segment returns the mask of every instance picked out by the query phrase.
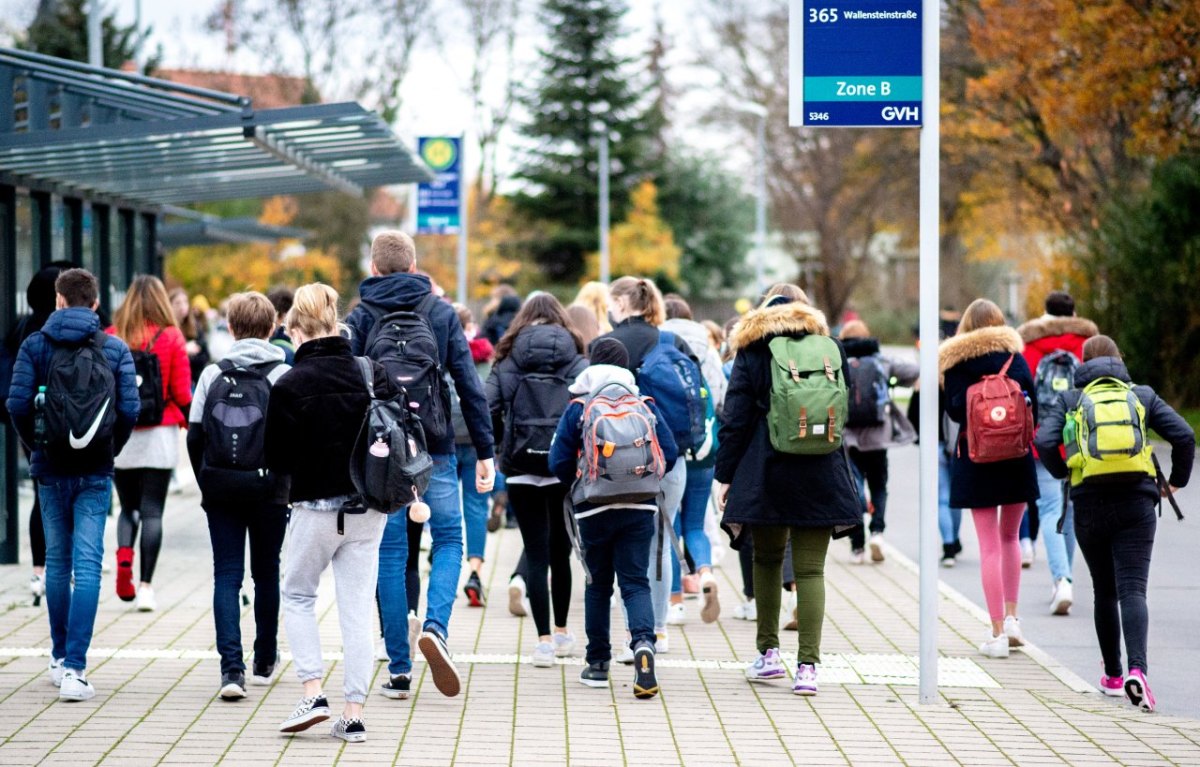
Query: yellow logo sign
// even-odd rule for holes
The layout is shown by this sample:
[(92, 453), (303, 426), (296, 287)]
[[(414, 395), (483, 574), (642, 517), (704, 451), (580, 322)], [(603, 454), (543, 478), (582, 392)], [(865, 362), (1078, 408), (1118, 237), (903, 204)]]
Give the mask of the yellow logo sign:
[(444, 171), (453, 166), (457, 158), (457, 153), (455, 145), (451, 140), (443, 138), (434, 138), (425, 140), (421, 150), (421, 157), (433, 171), (438, 172)]

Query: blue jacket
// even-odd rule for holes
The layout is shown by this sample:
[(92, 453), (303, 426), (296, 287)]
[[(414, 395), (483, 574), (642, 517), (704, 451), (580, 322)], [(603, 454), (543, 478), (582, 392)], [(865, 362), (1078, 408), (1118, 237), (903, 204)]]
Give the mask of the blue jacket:
[[(77, 344), (101, 330), (99, 316), (90, 309), (76, 307), (54, 311), (40, 331), (29, 336), (22, 344), (17, 355), (7, 407), (19, 436), (28, 449), (33, 445), (33, 401), (39, 386), (46, 381), (54, 342)], [(112, 444), (100, 444), (95, 451), (88, 451), (70, 466), (54, 465), (44, 451), (33, 449), (30, 464), (32, 477), (112, 474), (113, 456), (120, 452), (133, 430), (140, 408), (134, 363), (127, 345), (116, 336), (108, 335), (102, 350), (113, 372), (116, 384), (117, 416)]]
[[(454, 308), (444, 301), (437, 301), (431, 309), (429, 319), (437, 342), (439, 357), (443, 370), (449, 372), (461, 401), (463, 416), (479, 459), (493, 458), (493, 433), (487, 401), (463, 331)], [(413, 307), (432, 291), (431, 281), (428, 276), (414, 273), (397, 273), (385, 276), (367, 278), (360, 286), (361, 301), (389, 312)], [(365, 306), (359, 305), (345, 319), (351, 330), (351, 347), (355, 356), (364, 354), (367, 338), (374, 325), (374, 317)], [(448, 456), (455, 452), (454, 435), (452, 427), (446, 435), (427, 434), (429, 452)], [(445, 411), (449, 413), (449, 402)]]

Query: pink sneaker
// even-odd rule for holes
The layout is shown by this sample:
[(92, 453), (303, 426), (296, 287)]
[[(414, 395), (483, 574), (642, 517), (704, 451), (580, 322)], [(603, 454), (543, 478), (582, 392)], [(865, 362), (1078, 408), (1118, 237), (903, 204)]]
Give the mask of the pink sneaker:
[(1099, 688), (1104, 695), (1111, 697), (1125, 697), (1124, 684), (1124, 678), (1120, 676), (1112, 677), (1103, 674), (1099, 684)]
[(818, 694), (817, 671), (815, 664), (806, 663), (802, 663), (798, 665), (792, 692), (796, 695), (805, 696), (814, 696)]
[(1124, 687), (1126, 695), (1132, 704), (1147, 712), (1154, 712), (1156, 703), (1155, 699), (1150, 689), (1144, 673), (1141, 669), (1131, 669), (1125, 679)]

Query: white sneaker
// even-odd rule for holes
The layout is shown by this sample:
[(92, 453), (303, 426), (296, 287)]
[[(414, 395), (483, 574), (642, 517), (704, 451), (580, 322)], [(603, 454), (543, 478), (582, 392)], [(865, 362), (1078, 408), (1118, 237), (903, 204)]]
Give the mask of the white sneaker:
[(849, 564), (854, 565), (863, 565), (866, 561), (865, 550), (857, 549), (852, 551), (849, 560)]
[(716, 622), (720, 615), (720, 605), (718, 595), (718, 583), (711, 571), (707, 571), (700, 576), (700, 586), (702, 602), (701, 615), (702, 621), (706, 623)]
[(408, 634), (410, 653), (410, 659), (415, 657), (418, 639), (422, 629), (422, 624), (415, 612), (410, 611), (408, 615)]
[(979, 647), (980, 653), (986, 657), (997, 659), (1010, 657), (1009, 638), (1002, 634), (984, 641)]
[(634, 654), (632, 649), (627, 645), (613, 658), (614, 662), (626, 665), (632, 665), (634, 658)]
[(518, 617), (524, 617), (528, 615), (528, 611), (525, 606), (526, 596), (526, 584), (523, 577), (519, 575), (515, 575), (510, 579), (508, 590), (509, 597), (508, 608), (511, 615)]
[(387, 662), (391, 660), (387, 650), (385, 641), (381, 639), (376, 642), (374, 657), (376, 661), (380, 661)]
[(553, 667), (555, 660), (555, 650), (554, 645), (550, 642), (539, 642), (535, 647), (532, 654), (532, 666), (540, 668), (548, 668)]
[(552, 637), (554, 648), (554, 653), (556, 657), (569, 657), (575, 649), (577, 644), (575, 635), (570, 632), (565, 633), (554, 633)]
[(137, 589), (136, 598), (136, 609), (140, 612), (152, 612), (157, 609), (157, 605), (153, 588), (149, 586), (142, 586)]
[(1056, 583), (1053, 589), (1050, 604), (1050, 611), (1052, 615), (1068, 615), (1073, 602), (1073, 588), (1071, 582), (1065, 578), (1060, 578)]
[(48, 665), (48, 678), (52, 685), (56, 687), (61, 687), (65, 671), (63, 659), (56, 659), (52, 657)]
[(1035, 555), (1035, 551), (1032, 540), (1028, 538), (1020, 538), (1021, 563), (1022, 569), (1029, 569), (1032, 565)]
[(77, 702), (90, 700), (96, 695), (95, 691), (91, 684), (78, 672), (68, 669), (63, 674), (59, 694), (59, 700)]
[(34, 606), (39, 606), (42, 598), (45, 594), (45, 586), (44, 577), (36, 573), (32, 573), (30, 579), (30, 590)]
[(667, 625), (684, 625), (686, 622), (686, 611), (683, 603), (673, 603), (668, 606), (667, 617), (666, 619)]
[(1008, 639), (1010, 647), (1020, 647), (1026, 644), (1020, 625), (1019, 619), (1009, 616), (1004, 619), (1003, 627), (1004, 634)]
[(869, 537), (868, 547), (871, 557), (871, 561), (876, 563), (883, 562), (885, 558), (883, 547), (884, 541), (882, 533), (874, 533)]
[(669, 651), (669, 638), (666, 629), (662, 631), (656, 632), (655, 653), (658, 654), (667, 654)]
[(796, 621), (796, 613), (797, 599), (795, 591), (784, 591), (781, 600), (781, 610), (784, 617), (782, 621), (784, 623)]
[(748, 621), (757, 621), (757, 609), (755, 599), (751, 599), (745, 602), (740, 603), (733, 609), (733, 618)]

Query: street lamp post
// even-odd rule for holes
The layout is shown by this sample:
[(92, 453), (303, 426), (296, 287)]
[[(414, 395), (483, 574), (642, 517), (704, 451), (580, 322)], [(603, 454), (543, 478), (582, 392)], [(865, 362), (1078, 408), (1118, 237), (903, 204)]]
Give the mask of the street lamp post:
[(609, 139), (607, 125), (601, 125), (599, 140), (598, 172), (599, 178), (599, 278), (601, 283), (607, 285), (610, 281), (610, 242), (609, 177), (610, 173), (609, 148)]
[(755, 102), (741, 102), (732, 106), (735, 111), (754, 115), (759, 118), (757, 129), (756, 173), (756, 214), (754, 247), (755, 285), (756, 294), (761, 295), (765, 289), (764, 280), (764, 263), (766, 248), (766, 214), (767, 200), (766, 177), (766, 134), (768, 111), (764, 106)]

